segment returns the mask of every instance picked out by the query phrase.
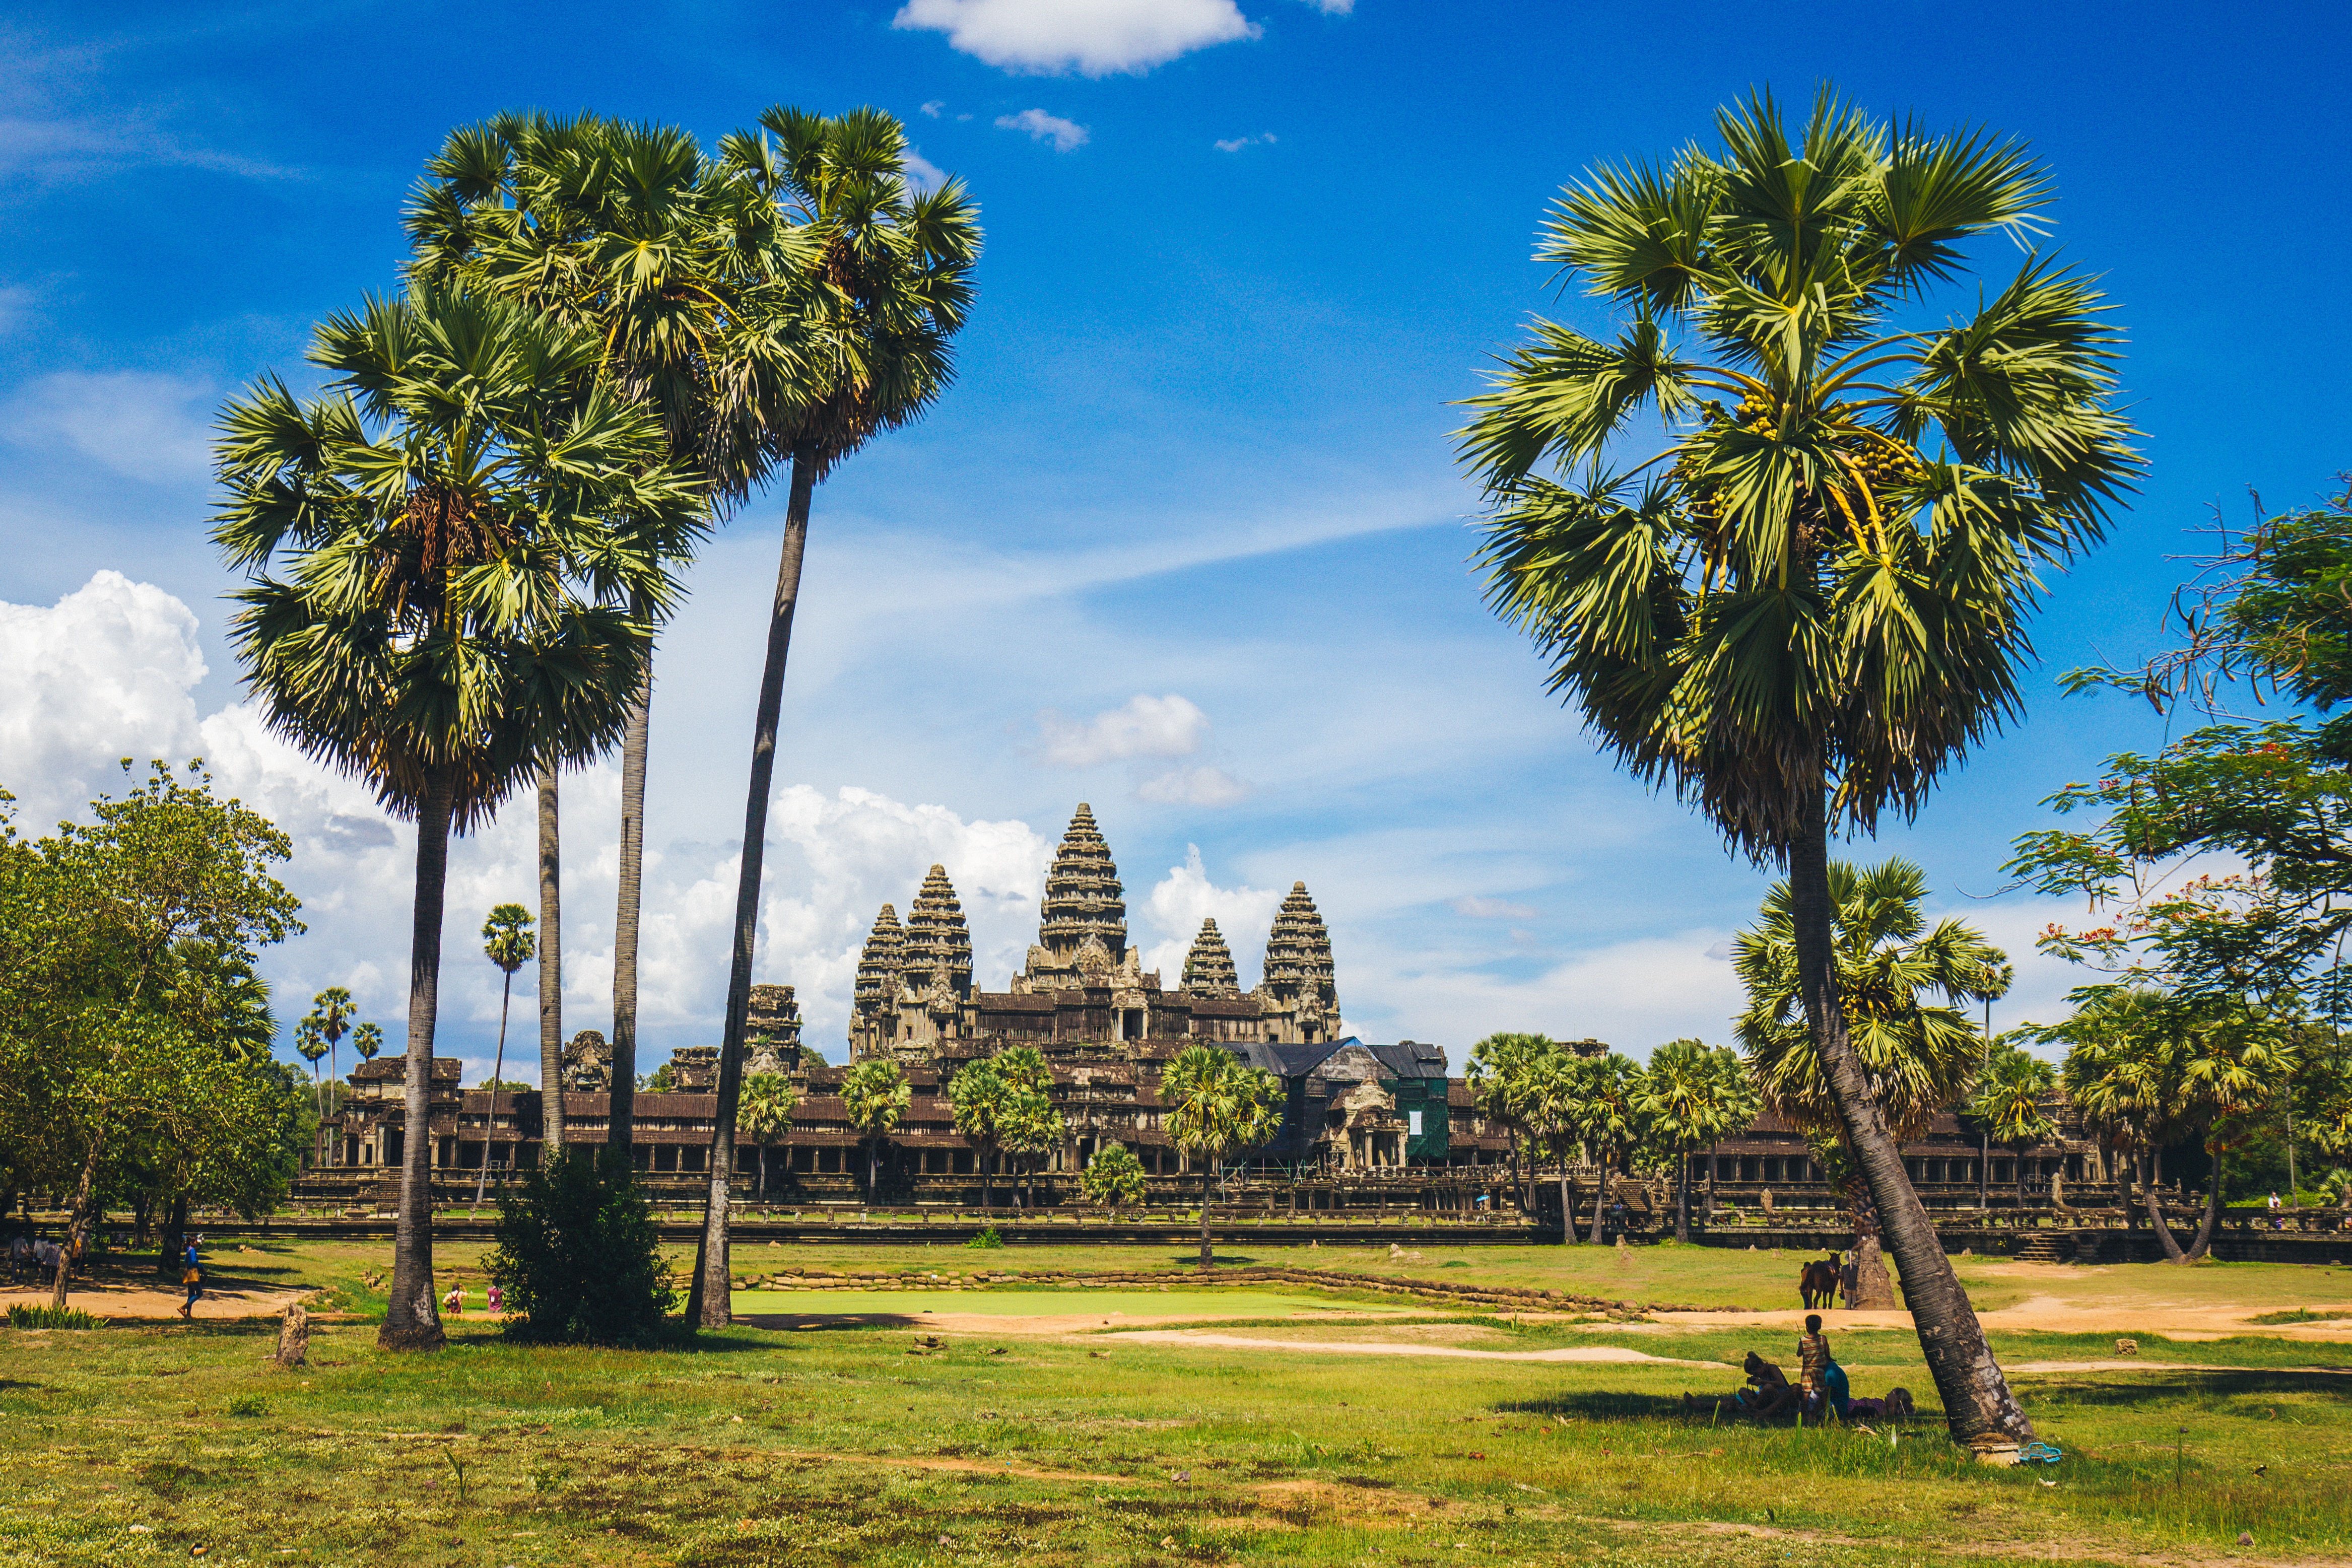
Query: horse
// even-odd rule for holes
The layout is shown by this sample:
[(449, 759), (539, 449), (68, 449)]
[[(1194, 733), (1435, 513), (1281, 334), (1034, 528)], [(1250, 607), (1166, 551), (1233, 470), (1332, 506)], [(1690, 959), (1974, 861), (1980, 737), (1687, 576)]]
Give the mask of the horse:
[(1840, 1254), (1832, 1251), (1826, 1260), (1809, 1262), (1803, 1265), (1801, 1272), (1800, 1288), (1804, 1306), (1808, 1309), (1834, 1307), (1841, 1277)]

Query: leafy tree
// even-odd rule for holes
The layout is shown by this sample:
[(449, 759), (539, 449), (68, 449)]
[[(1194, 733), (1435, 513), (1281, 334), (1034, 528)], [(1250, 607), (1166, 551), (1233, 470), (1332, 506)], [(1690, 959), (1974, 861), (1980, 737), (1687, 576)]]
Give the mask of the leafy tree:
[[(146, 783), (92, 804), (89, 824), (62, 823), (53, 836), (29, 843), (17, 835), (0, 799), (0, 1150), (16, 1183), (69, 1190), (68, 1252), (83, 1242), (110, 1194), (134, 1190), (265, 1211), (283, 1195), (299, 1153), (287, 1143), (297, 1111), (288, 1104), (289, 1071), (268, 1065), (267, 992), (252, 976), (258, 949), (301, 930), (297, 902), (270, 871), (291, 852), (284, 833), (241, 804), (215, 797), (198, 762), (183, 777), (158, 762)], [(53, 1282), (53, 1304), (65, 1306), (68, 1274), (61, 1266)]]
[(505, 1295), (507, 1336), (528, 1342), (639, 1346), (659, 1343), (670, 1335), (667, 1316), (676, 1304), (676, 1292), (648, 1197), (626, 1154), (602, 1147), (558, 1151), (501, 1197), (496, 1244), (486, 1271)]
[[(806, 216), (809, 264), (795, 273), (803, 303), (789, 323), (744, 322), (746, 392), (730, 405), (741, 412), (730, 429), (740, 451), (792, 466), (777, 583), (771, 606), (751, 753), (717, 1105), (723, 1141), (739, 1086), (755, 946), (781, 701), (814, 486), (877, 435), (918, 420), (953, 381), (952, 339), (965, 322), (982, 241), (975, 209), (956, 180), (928, 194), (911, 195), (904, 178), (905, 134), (895, 118), (868, 108), (831, 119), (778, 106), (761, 117), (764, 133), (737, 132), (721, 141), (721, 161), (754, 194)], [(728, 1322), (727, 1190), (714, 1178), (698, 1250), (688, 1315), (708, 1327)]]
[[(1484, 1118), (1504, 1128), (1510, 1140), (1514, 1186), (1517, 1188), (1519, 1147), (1522, 1137), (1533, 1137), (1530, 1118), (1538, 1107), (1529, 1096), (1534, 1067), (1558, 1049), (1549, 1037), (1538, 1033), (1496, 1032), (1473, 1045), (1468, 1064), (1468, 1084)], [(1524, 1212), (1533, 1213), (1532, 1191), (1533, 1171), (1531, 1148), (1528, 1186), (1518, 1192)]]
[(589, 377), (600, 345), (502, 300), (422, 287), (406, 298), (373, 300), (320, 327), (310, 357), (334, 378), (325, 396), (301, 402), (273, 378), (225, 407), (215, 457), (226, 495), (214, 533), (231, 567), (254, 573), (230, 632), (270, 727), (310, 755), (371, 784), (386, 808), (419, 825), (407, 1050), (406, 1154), (391, 1299), (380, 1340), (388, 1348), (436, 1348), (442, 1341), (431, 1276), (427, 1111), (448, 836), (478, 827), (544, 762), (578, 763), (602, 752), (624, 727), (649, 633), (612, 600), (667, 605), (675, 592), (652, 535), (688, 535), (701, 526), (698, 486), (663, 461), (658, 422)]
[(1677, 1169), (1676, 1240), (1689, 1241), (1689, 1156), (1750, 1125), (1760, 1104), (1753, 1082), (1738, 1055), (1727, 1048), (1710, 1048), (1698, 1040), (1678, 1039), (1655, 1049), (1636, 1091), (1636, 1104), (1659, 1144), (1675, 1154)]
[(1199, 1264), (1204, 1272), (1213, 1266), (1210, 1217), (1218, 1162), (1231, 1152), (1264, 1145), (1280, 1130), (1282, 1086), (1272, 1075), (1248, 1067), (1230, 1051), (1215, 1045), (1195, 1044), (1179, 1052), (1161, 1075), (1160, 1098), (1170, 1107), (1164, 1125), (1174, 1144), (1201, 1163), (1203, 1179)]
[[(1917, 865), (1896, 857), (1872, 868), (1830, 862), (1826, 875), (1832, 914), (1832, 956), (1842, 1027), (1878, 1124), (1895, 1142), (1920, 1135), (1938, 1112), (1961, 1101), (1981, 1063), (1985, 1041), (1959, 1003), (1984, 1000), (2002, 986), (2006, 955), (1961, 921), (1947, 918), (1929, 930), (1921, 908), (1928, 885)], [(1749, 998), (1736, 1030), (1765, 1105), (1792, 1122), (1819, 1143), (1855, 1150), (1851, 1130), (1805, 1011), (1806, 973), (1791, 884), (1783, 881), (1768, 894), (1759, 924), (1733, 944), (1733, 964)], [(1893, 1307), (1895, 1299), (1877, 1250), (1886, 1197), (1860, 1158), (1825, 1162), (1839, 1182), (1856, 1229), (1856, 1305)], [(1904, 1261), (1906, 1298), (1917, 1280)]]
[[(535, 948), (531, 915), (521, 905), (510, 903), (493, 906), (482, 929), (485, 954), (502, 973), (501, 1015), (491, 1083), (486, 1086), (495, 1096), (502, 1077), (503, 1055), (513, 975), (532, 956)], [(486, 1134), (483, 1166), (478, 1176), (475, 1203), (482, 1203), (489, 1165), (489, 1142)]]
[(1148, 1191), (1147, 1176), (1137, 1155), (1124, 1144), (1112, 1143), (1099, 1146), (1081, 1176), (1081, 1192), (1088, 1203), (1105, 1208), (1115, 1220), (1120, 1208), (1142, 1207)]
[(880, 1146), (899, 1124), (911, 1101), (911, 1091), (898, 1064), (886, 1060), (873, 1060), (853, 1065), (844, 1076), (842, 1093), (849, 1123), (866, 1143), (868, 1152), (867, 1202), (872, 1203), (878, 1179), (878, 1156)]
[(757, 1196), (763, 1199), (768, 1148), (788, 1133), (797, 1106), (797, 1096), (789, 1077), (779, 1073), (756, 1073), (748, 1077), (737, 1120), (737, 1130), (751, 1139), (759, 1152)]
[(984, 1215), (992, 1210), (992, 1191), (990, 1181), (993, 1158), (1013, 1098), (1024, 1086), (1007, 1081), (991, 1059), (959, 1067), (949, 1084), (949, 1098), (955, 1128), (973, 1145), (980, 1164)]
[[(1803, 975), (1801, 1005), (1824, 1065), (1823, 1083), (1901, 1264), (1911, 1308), (1956, 1440), (2000, 1447), (2031, 1436), (1916, 1193), (1844, 1023), (1833, 953), (1828, 837), (1916, 812), (1942, 772), (2021, 706), (2016, 680), (2041, 569), (2097, 541), (2140, 468), (2112, 375), (2121, 344), (2091, 283), (2036, 254), (1949, 326), (1921, 329), (1919, 310), (1965, 275), (1972, 238), (2031, 239), (2052, 183), (2021, 142), (1875, 120), (1824, 91), (1801, 126), (1762, 93), (1717, 114), (1718, 146), (1688, 146), (1664, 165), (1601, 168), (1564, 193), (1546, 222), (1538, 255), (1622, 313), (1613, 340), (1543, 321), (1478, 400), (1461, 453), (1495, 503), (1485, 551), (1493, 604), (1552, 658), (1551, 683), (1638, 777), (1674, 786), (1751, 857), (1788, 867)], [(1601, 466), (1645, 413), (1664, 424), (1664, 444), (1623, 477)]]
[(2051, 1064), (2011, 1044), (1995, 1044), (1988, 1054), (1965, 1112), (1984, 1128), (1990, 1140), (2015, 1152), (2017, 1207), (2022, 1211), (2026, 1201), (2026, 1153), (2056, 1136), (2059, 1128), (2045, 1106), (2057, 1086), (2057, 1071)]

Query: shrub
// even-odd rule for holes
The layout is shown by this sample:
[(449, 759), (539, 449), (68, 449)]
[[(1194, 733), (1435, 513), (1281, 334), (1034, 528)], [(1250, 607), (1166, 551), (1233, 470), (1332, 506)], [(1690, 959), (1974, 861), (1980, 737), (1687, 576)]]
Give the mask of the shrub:
[(16, 1329), (47, 1329), (92, 1330), (103, 1326), (104, 1320), (82, 1310), (47, 1305), (12, 1304), (7, 1311), (8, 1326)]
[(1087, 1167), (1081, 1181), (1082, 1193), (1089, 1203), (1115, 1213), (1120, 1208), (1141, 1206), (1147, 1194), (1147, 1177), (1136, 1155), (1125, 1145), (1113, 1143), (1101, 1147)]
[(970, 1249), (1001, 1249), (1005, 1244), (1001, 1235), (992, 1225), (984, 1228), (972, 1239), (964, 1245)]
[(625, 1152), (594, 1149), (564, 1152), (526, 1176), (520, 1187), (501, 1197), (496, 1249), (488, 1265), (488, 1279), (503, 1290), (507, 1335), (530, 1342), (647, 1346), (677, 1333), (667, 1319), (677, 1299), (669, 1266), (662, 1256), (651, 1204)]

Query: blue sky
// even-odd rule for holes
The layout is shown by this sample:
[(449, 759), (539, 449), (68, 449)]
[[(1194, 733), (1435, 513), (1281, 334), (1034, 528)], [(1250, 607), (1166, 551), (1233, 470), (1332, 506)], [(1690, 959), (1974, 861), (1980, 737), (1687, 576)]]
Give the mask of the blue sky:
[[(1764, 881), (1685, 812), (1618, 776), (1542, 693), (1537, 662), (1481, 610), (1449, 435), (1485, 362), (1538, 310), (1602, 326), (1529, 257), (1544, 203), (1592, 162), (1665, 154), (1752, 85), (1802, 100), (1825, 78), (1868, 106), (2027, 137), (2057, 179), (2053, 245), (2104, 276), (2132, 342), (2123, 373), (2152, 469), (2109, 545), (2053, 587), (2028, 721), (1972, 760), (1916, 823), (1879, 841), (1926, 862), (1940, 898), (2021, 951), (2058, 906), (1994, 894), (2003, 849), (2051, 789), (2162, 732), (2125, 703), (2059, 699), (2055, 670), (2142, 653), (2210, 505), (2305, 504), (2352, 461), (2345, 441), (2347, 110), (2335, 76), (2351, 33), (2341, 7), (1686, 6), (1670, 17), (1622, 8), (1283, 0), (910, 0), (866, 7), (350, 5), (220, 9), (14, 6), (0, 68), (0, 776), (37, 823), (73, 809), (118, 755), (206, 753), (226, 782), (289, 823), (311, 930), (270, 960), (286, 1002), (341, 981), (399, 1038), (407, 870), (401, 831), (256, 733), (218, 639), (223, 576), (205, 545), (205, 423), (219, 398), (268, 368), (295, 375), (311, 322), (393, 278), (402, 196), (449, 127), (529, 105), (675, 121), (711, 141), (775, 102), (900, 114), (926, 165), (962, 175), (981, 203), (989, 242), (958, 388), (921, 426), (878, 443), (820, 492), (793, 673), (761, 972), (803, 987), (815, 1043), (838, 1054), (848, 964), (878, 901), (906, 903), (930, 860), (945, 860), (973, 915), (982, 983), (1000, 986), (1034, 929), (1038, 866), (1077, 800), (1091, 800), (1125, 872), (1138, 942), (1167, 954), (1214, 912), (1249, 977), (1279, 894), (1303, 877), (1333, 928), (1344, 1009), (1361, 1033), (1465, 1045), (1496, 1028), (1597, 1035), (1637, 1053), (1684, 1032), (1722, 1040), (1736, 998), (1717, 946), (1751, 915)], [(752, 690), (781, 497), (750, 507), (710, 548), (665, 653), (653, 774), (646, 1034), (656, 1049), (713, 1038)], [(499, 995), (469, 937), (478, 904), (531, 895), (521, 814), (457, 853), (443, 1049), (488, 1065)], [(568, 822), (567, 1028), (609, 1028), (611, 777), (583, 779)], [(2051, 1017), (2065, 972), (2030, 964), (2011, 1014)]]

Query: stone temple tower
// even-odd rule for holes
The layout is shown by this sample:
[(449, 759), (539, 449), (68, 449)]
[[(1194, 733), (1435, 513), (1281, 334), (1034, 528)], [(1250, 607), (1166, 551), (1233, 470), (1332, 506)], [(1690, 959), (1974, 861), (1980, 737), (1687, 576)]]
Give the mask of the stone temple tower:
[(952, 1034), (962, 1005), (971, 997), (972, 975), (971, 940), (959, 900), (942, 865), (932, 863), (906, 920), (899, 973), (908, 1005), (923, 1009), (932, 1020), (930, 1035)]
[(1087, 803), (1079, 803), (1047, 874), (1038, 943), (1030, 947), (1024, 969), (1011, 983), (1014, 993), (1041, 993), (1094, 986), (1139, 985), (1139, 957), (1128, 947), (1122, 886), (1109, 850)]
[(1205, 919), (1186, 959), (1182, 974), (1181, 992), (1201, 997), (1229, 999), (1240, 997), (1235, 963), (1213, 917)]
[(904, 958), (905, 937), (893, 905), (883, 904), (859, 958), (850, 1029), (851, 1059), (890, 1055), (889, 1045), (897, 1034), (898, 1013), (902, 989), (901, 966)]
[(1276, 915), (1267, 940), (1261, 984), (1251, 995), (1262, 1004), (1267, 1039), (1288, 1043), (1318, 1043), (1342, 1038), (1345, 1032), (1337, 999), (1334, 960), (1327, 929), (1303, 882), (1295, 883)]

